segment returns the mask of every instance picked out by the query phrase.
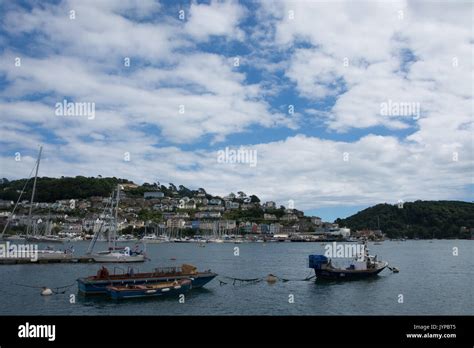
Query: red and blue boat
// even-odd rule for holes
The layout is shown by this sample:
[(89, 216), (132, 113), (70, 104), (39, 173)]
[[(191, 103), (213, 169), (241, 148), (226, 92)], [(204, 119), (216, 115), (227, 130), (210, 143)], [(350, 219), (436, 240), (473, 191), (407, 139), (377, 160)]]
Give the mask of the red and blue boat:
[(178, 281), (188, 279), (191, 281), (191, 286), (193, 289), (202, 287), (218, 275), (210, 270), (199, 272), (195, 266), (184, 264), (180, 267), (163, 267), (154, 269), (152, 272), (140, 273), (135, 273), (131, 267), (126, 273), (116, 274), (110, 274), (107, 268), (103, 267), (98, 271), (96, 275), (81, 278), (77, 279), (79, 292), (85, 295), (108, 295), (107, 287), (112, 286), (118, 287), (120, 286), (147, 285), (168, 282)]

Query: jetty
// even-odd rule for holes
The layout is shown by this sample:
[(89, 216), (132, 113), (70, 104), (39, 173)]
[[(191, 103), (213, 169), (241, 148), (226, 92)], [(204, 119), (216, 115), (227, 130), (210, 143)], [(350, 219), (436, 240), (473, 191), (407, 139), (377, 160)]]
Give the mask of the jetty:
[(43, 264), (66, 263), (97, 263), (92, 257), (88, 256), (77, 256), (79, 257), (55, 258), (40, 259), (34, 260), (26, 258), (0, 258), (0, 265), (4, 265), (27, 264)]

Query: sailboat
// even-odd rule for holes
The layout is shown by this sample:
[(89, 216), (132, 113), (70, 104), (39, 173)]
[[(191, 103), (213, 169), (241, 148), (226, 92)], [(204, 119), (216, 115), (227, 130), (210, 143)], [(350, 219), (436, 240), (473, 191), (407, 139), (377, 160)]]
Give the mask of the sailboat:
[[(110, 208), (106, 206), (102, 215), (103, 219), (98, 221), (100, 225), (91, 241), (88, 249), (86, 255), (91, 257), (95, 262), (108, 263), (120, 263), (145, 262), (145, 256), (143, 251), (132, 251), (130, 247), (117, 248), (118, 215), (118, 210), (120, 198), (120, 192), (121, 188), (118, 184), (115, 193), (115, 207), (113, 206), (114, 200), (110, 199)], [(107, 224), (112, 229), (109, 233), (109, 239), (108, 237), (109, 246), (108, 250), (93, 253), (94, 247), (103, 229)], [(105, 214), (108, 209), (110, 210), (110, 214)]]
[[(29, 208), (26, 235), (21, 237), (27, 241), (31, 241), (31, 231), (37, 232), (37, 225), (39, 222), (37, 221), (33, 224), (32, 217), (32, 210), (34, 203), (34, 199), (36, 191), (36, 187), (38, 174), (42, 151), (42, 146), (40, 146), (38, 157), (35, 163), (35, 165), (20, 194), (11, 216), (13, 216), (16, 209), (25, 189), (31, 178), (31, 174), (35, 169), (35, 174)], [(53, 248), (48, 247), (44, 249), (37, 250), (37, 261), (40, 262), (44, 260), (56, 261), (61, 260), (72, 259), (73, 255), (73, 248), (71, 247), (63, 251), (58, 250), (54, 250)], [(0, 239), (4, 239), (6, 230), (11, 220), (9, 219), (3, 229)], [(32, 240), (36, 242), (44, 241), (45, 240)], [(6, 239), (12, 240), (12, 238), (8, 238)]]
[(209, 241), (207, 242), (214, 243), (224, 243), (224, 239), (222, 239), (221, 235), (220, 226), (215, 222), (214, 221), (213, 230), (213, 236), (207, 240)]
[[(33, 223), (33, 232), (31, 235), (27, 235), (25, 238), (27, 242), (46, 243), (62, 243), (65, 241), (57, 236), (51, 234), (52, 224), (50, 220), (45, 223), (40, 219), (39, 219)], [(44, 229), (44, 234), (39, 233), (40, 228)]]
[(153, 229), (153, 233), (149, 234), (147, 233), (147, 229), (148, 225), (146, 223), (145, 228), (145, 233), (143, 237), (140, 241), (143, 243), (151, 244), (155, 244), (168, 242), (170, 241), (168, 237), (167, 236), (162, 234), (158, 235), (155, 232), (155, 225), (151, 225)]

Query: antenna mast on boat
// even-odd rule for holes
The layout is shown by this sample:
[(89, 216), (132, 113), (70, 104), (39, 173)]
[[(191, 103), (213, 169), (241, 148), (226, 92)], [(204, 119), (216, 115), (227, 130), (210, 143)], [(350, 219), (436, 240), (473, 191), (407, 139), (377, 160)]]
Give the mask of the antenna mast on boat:
[(33, 188), (30, 203), (28, 218), (28, 223), (27, 227), (26, 236), (28, 236), (31, 228), (32, 222), (31, 218), (35, 192), (38, 173), (41, 155), (42, 153), (42, 146), (40, 146), (38, 157), (36, 163), (35, 176), (33, 184)]

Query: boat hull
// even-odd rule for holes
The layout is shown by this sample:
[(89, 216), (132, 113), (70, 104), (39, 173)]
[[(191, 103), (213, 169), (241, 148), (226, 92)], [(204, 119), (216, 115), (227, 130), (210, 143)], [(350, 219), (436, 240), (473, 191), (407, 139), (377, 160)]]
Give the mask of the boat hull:
[(59, 244), (64, 243), (64, 240), (54, 238), (50, 238), (32, 237), (27, 237), (24, 239), (28, 242), (43, 243), (57, 243)]
[(328, 269), (319, 269), (315, 268), (316, 280), (355, 280), (371, 278), (376, 276), (387, 267), (385, 266), (382, 267), (377, 269), (371, 270), (362, 270), (358, 271), (350, 270)]
[(92, 254), (91, 257), (95, 262), (100, 263), (128, 263), (141, 262), (145, 262), (145, 256), (143, 255), (126, 255), (117, 253), (116, 255), (112, 254)]
[(130, 285), (149, 284), (186, 279), (190, 279), (192, 288), (198, 288), (202, 287), (218, 275), (214, 273), (209, 273), (200, 273), (192, 275), (188, 274), (176, 275), (171, 275), (156, 277), (145, 277), (135, 276), (127, 278), (115, 279), (93, 280), (86, 278), (81, 278), (77, 279), (79, 292), (85, 295), (103, 295), (107, 294), (107, 286), (123, 286), (128, 284)]

